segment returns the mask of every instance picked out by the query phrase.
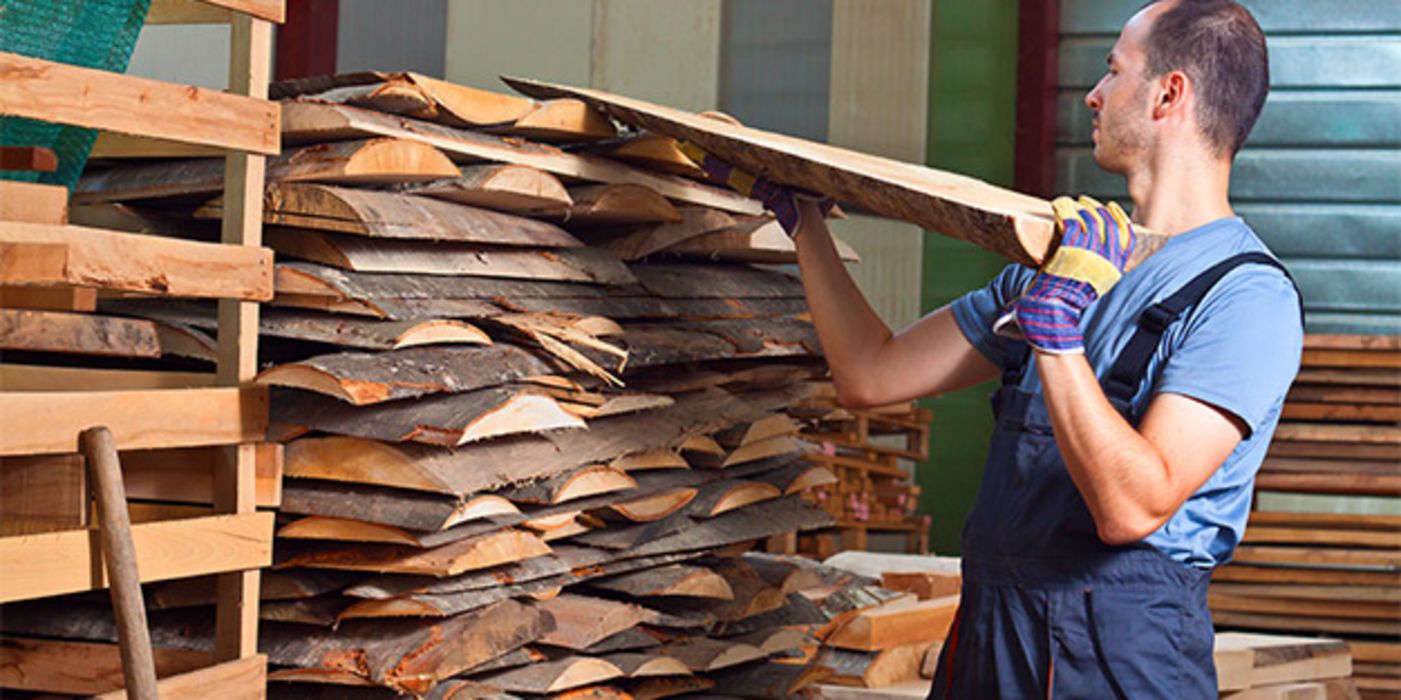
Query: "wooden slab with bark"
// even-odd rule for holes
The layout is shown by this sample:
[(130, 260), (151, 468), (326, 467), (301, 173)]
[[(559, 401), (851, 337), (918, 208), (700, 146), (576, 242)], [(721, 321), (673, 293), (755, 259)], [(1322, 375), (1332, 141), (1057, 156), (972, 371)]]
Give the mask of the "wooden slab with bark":
[[(442, 493), (447, 487), (434, 482), (421, 483), (397, 481), (391, 486), (373, 485), (388, 480), (374, 470), (372, 458), (366, 464), (346, 466), (336, 472), (316, 472), (308, 475), (298, 474), (294, 466), (283, 489), (282, 512), (345, 518), (394, 526), (422, 532), (440, 532), (470, 522), (488, 519), (515, 523), (521, 519), (515, 506), (500, 496), (481, 494), (463, 499)], [(318, 478), (296, 478), (303, 476)]]
[(864, 610), (830, 633), (823, 642), (828, 646), (862, 651), (874, 651), (908, 644), (941, 641), (947, 634), (958, 608), (959, 597), (957, 594), (918, 602), (912, 605), (885, 606)]
[[(292, 150), (267, 160), (266, 175), (267, 182), (312, 182), (342, 184), (377, 185), (418, 182), (456, 177), (459, 170), (446, 156), (432, 146), (411, 140), (388, 138), (370, 139), (313, 145)], [(140, 165), (130, 165), (86, 174), (74, 189), (74, 202), (85, 203), (212, 195), (222, 192), (224, 185), (224, 160), (220, 158), (182, 159)]]
[(579, 100), (564, 98), (544, 101), (537, 104), (534, 109), (507, 126), (491, 127), (488, 131), (553, 143), (575, 143), (609, 139), (617, 137), (617, 129), (609, 119)]
[(419, 347), (379, 353), (348, 352), (317, 356), (298, 362), (276, 366), (261, 373), (256, 380), (258, 384), (302, 389), (330, 396), (355, 405), (365, 405), (438, 393), (463, 393), (533, 376), (554, 374), (560, 370), (558, 366), (514, 345), (497, 343), (490, 346), (436, 347)]
[[(769, 264), (797, 264), (797, 250), (794, 242), (776, 221), (768, 221), (756, 226), (739, 226), (699, 235), (665, 248), (664, 252), (698, 257), (714, 260)], [(834, 236), (833, 241), (842, 260), (849, 263), (858, 263), (862, 260), (856, 250), (846, 242)]]
[(337, 543), (305, 543), (281, 557), (276, 568), (300, 567), (385, 573), (414, 574), (444, 577), (550, 554), (551, 549), (536, 537), (524, 531), (506, 528), (428, 550), (390, 545), (344, 545)]
[(581, 650), (610, 636), (653, 619), (653, 614), (641, 606), (594, 597), (571, 594), (564, 594), (549, 600), (536, 603), (536, 607), (554, 617), (555, 629), (540, 638), (541, 643), (574, 650)]
[(636, 280), (622, 263), (604, 251), (594, 248), (520, 248), (490, 245), (379, 239), (282, 227), (269, 227), (265, 233), (267, 244), (281, 256), (315, 262), (345, 270), (366, 273), (392, 273), (475, 276), (492, 278), (552, 280), (621, 286), (633, 284)]
[(311, 392), (280, 392), (272, 407), (272, 419), (304, 426), (327, 433), (368, 438), (389, 442), (414, 442), (453, 447), (493, 437), (586, 427), (584, 421), (566, 411), (554, 400), (533, 389), (504, 385), (458, 393), (442, 394), (411, 401), (392, 401), (356, 407), (334, 398)]
[[(693, 434), (702, 434), (750, 417), (764, 416), (774, 408), (794, 403), (810, 391), (808, 386), (791, 386), (782, 389), (755, 393), (738, 398), (719, 390), (703, 391), (678, 398), (675, 405), (641, 414), (593, 421), (588, 431), (571, 431), (549, 436), (515, 436), (480, 444), (456, 452), (428, 446), (406, 445), (391, 446), (368, 440), (343, 437), (300, 438), (287, 445), (285, 468), (288, 474), (323, 475), (354, 470), (396, 475), (403, 483), (442, 484), (454, 493), (466, 495), (556, 475), (586, 464), (600, 462), (637, 450), (673, 446)], [(370, 454), (374, 454), (372, 467), (361, 466)]]
[(751, 229), (763, 225), (765, 220), (761, 217), (739, 217), (717, 209), (695, 206), (682, 206), (677, 209), (681, 217), (680, 221), (633, 227), (621, 234), (608, 235), (607, 240), (596, 241), (622, 260), (636, 261), (695, 237), (714, 232)]
[(571, 225), (587, 227), (633, 225), (663, 223), (679, 223), (683, 216), (665, 197), (649, 187), (634, 183), (577, 186), (569, 189), (573, 204), (562, 216)]
[[(693, 143), (719, 158), (749, 172), (789, 186), (830, 196), (875, 214), (901, 220), (969, 242), (1026, 265), (1037, 266), (1049, 257), (1057, 242), (1051, 206), (1044, 200), (1003, 189), (969, 177), (756, 129), (597, 90), (505, 77), (505, 82), (522, 93), (541, 99), (572, 97), (581, 99), (623, 123)], [(1144, 232), (1129, 267), (1133, 267), (1157, 249), (1166, 239)]]
[[(381, 321), (305, 310), (265, 307), (260, 311), (259, 332), (261, 337), (313, 342), (365, 350), (392, 350), (425, 345), (492, 345), (491, 338), (477, 326), (458, 319), (433, 319), (409, 321)], [(215, 308), (188, 303), (129, 299), (103, 300), (102, 308), (106, 311), (209, 330), (217, 330), (217, 316)]]
[(499, 137), (405, 117), (397, 117), (359, 108), (305, 101), (282, 103), (283, 139), (291, 144), (383, 136), (417, 140), (434, 146), (459, 162), (491, 161), (532, 166), (561, 177), (606, 183), (636, 183), (650, 187), (669, 199), (753, 215), (762, 211), (758, 203), (729, 190), (674, 176), (654, 173), (598, 156), (566, 152), (551, 146)]
[(502, 494), (513, 502), (543, 505), (551, 505), (595, 495), (633, 489), (638, 483), (623, 471), (601, 464), (591, 464), (564, 474), (508, 489)]
[(746, 644), (729, 642), (701, 637), (696, 637), (660, 647), (660, 653), (679, 660), (686, 664), (693, 672), (703, 673), (738, 665), (764, 658), (765, 654), (757, 648)]
[(545, 298), (573, 298), (604, 299), (618, 291), (596, 285), (553, 281), (487, 279), (470, 277), (361, 273), (346, 271), (313, 263), (288, 262), (277, 265), (277, 292), (360, 300), (405, 299), (470, 299), (479, 300)]
[(213, 362), (215, 358), (213, 340), (197, 330), (143, 319), (134, 319), (94, 314), (18, 309), (0, 309), (0, 350), (132, 358), (159, 358), (167, 356), (184, 356)]
[(432, 197), (462, 204), (527, 216), (558, 215), (574, 204), (567, 188), (554, 175), (525, 165), (500, 164), (481, 164), (461, 167), (459, 176), (400, 188), (401, 192)]
[(558, 693), (576, 688), (610, 680), (624, 676), (624, 672), (616, 666), (603, 659), (594, 657), (571, 655), (548, 661), (534, 663), (524, 667), (474, 677), (474, 679), (493, 687), (497, 687), (507, 691), (540, 694)]
[[(582, 245), (580, 241), (551, 223), (435, 198), (384, 191), (290, 182), (270, 184), (265, 191), (264, 223), (351, 234), (372, 238), (568, 248)], [(196, 211), (196, 217), (219, 218), (222, 214), (221, 204), (211, 203)]]
[(672, 564), (591, 581), (590, 586), (633, 597), (670, 596), (726, 600), (733, 599), (734, 593), (725, 578), (702, 566), (687, 564)]

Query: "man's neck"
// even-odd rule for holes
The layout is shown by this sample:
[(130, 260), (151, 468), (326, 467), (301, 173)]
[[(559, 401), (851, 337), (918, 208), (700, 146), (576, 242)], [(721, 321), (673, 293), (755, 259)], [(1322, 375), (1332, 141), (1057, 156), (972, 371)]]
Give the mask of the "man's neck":
[(1230, 161), (1195, 157), (1179, 153), (1150, 158), (1143, 168), (1128, 174), (1129, 193), (1134, 204), (1134, 221), (1163, 235), (1176, 235), (1220, 219), (1236, 216), (1229, 202)]

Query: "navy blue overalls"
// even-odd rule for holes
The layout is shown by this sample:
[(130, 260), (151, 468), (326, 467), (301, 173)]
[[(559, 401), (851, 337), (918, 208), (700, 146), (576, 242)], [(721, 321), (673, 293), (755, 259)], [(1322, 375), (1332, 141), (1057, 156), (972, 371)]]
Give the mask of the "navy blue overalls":
[[(1218, 696), (1213, 654), (1214, 635), (1206, 600), (1210, 571), (1181, 564), (1148, 545), (1108, 546), (1099, 539), (1092, 516), (1070, 477), (1057, 446), (1042, 396), (1018, 389), (1031, 353), (1024, 342), (1016, 342), (1007, 354), (1002, 386), (992, 396), (996, 424), (980, 494), (963, 532), (963, 586), (960, 610), (943, 649), (930, 697), (935, 699), (1056, 698), (1206, 699)], [(1262, 263), (1284, 270), (1276, 260), (1262, 253), (1247, 253), (1222, 261), (1140, 315), (1136, 331), (1101, 382), (1109, 399), (1135, 426), (1141, 417), (1130, 406), (1164, 330), (1186, 309), (1196, 304), (1222, 276), (1241, 263)]]

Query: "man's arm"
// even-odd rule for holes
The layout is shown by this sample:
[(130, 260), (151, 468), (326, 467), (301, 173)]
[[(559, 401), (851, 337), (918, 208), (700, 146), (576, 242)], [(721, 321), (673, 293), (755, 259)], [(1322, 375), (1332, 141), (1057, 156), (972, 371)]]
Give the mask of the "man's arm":
[(880, 405), (960, 389), (995, 377), (998, 369), (971, 345), (958, 327), (949, 306), (938, 309), (899, 333), (893, 333), (867, 302), (841, 260), (816, 202), (799, 200), (800, 221), (795, 239), (804, 287), (812, 317), (832, 373), (840, 403), (853, 407)]
[(1083, 354), (1037, 353), (1037, 364), (1057, 443), (1072, 478), (1094, 518), (1100, 538), (1107, 544), (1118, 545), (1139, 541), (1158, 529), (1221, 465), (1249, 431), (1238, 417), (1214, 406), (1180, 394), (1162, 393), (1152, 400), (1137, 431), (1109, 403)]

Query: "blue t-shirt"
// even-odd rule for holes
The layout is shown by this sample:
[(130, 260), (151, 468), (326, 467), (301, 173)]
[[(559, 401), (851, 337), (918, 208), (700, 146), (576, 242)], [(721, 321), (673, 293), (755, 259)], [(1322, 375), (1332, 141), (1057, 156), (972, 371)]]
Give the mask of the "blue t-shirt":
[[(1169, 391), (1206, 402), (1237, 416), (1251, 431), (1221, 466), (1146, 542), (1177, 561), (1208, 568), (1228, 561), (1243, 532), (1250, 509), (1253, 481), (1279, 419), (1285, 395), (1300, 365), (1303, 334), (1297, 292), (1282, 271), (1262, 264), (1245, 264), (1223, 277), (1197, 306), (1189, 309), (1165, 331), (1132, 404), (1139, 416), (1155, 395)], [(1240, 218), (1222, 219), (1175, 236), (1140, 266), (1125, 274), (1110, 292), (1086, 310), (1082, 324), (1087, 359), (1101, 380), (1132, 336), (1141, 310), (1171, 295), (1208, 267), (1238, 253), (1269, 251)], [(991, 326), (1009, 301), (1023, 290), (1035, 271), (1022, 265), (1009, 265), (985, 287), (954, 301), (953, 312), (963, 334), (984, 356), (999, 366), (1009, 341), (992, 333)], [(1034, 365), (1024, 373), (1020, 389), (1039, 394), (1042, 390)]]

